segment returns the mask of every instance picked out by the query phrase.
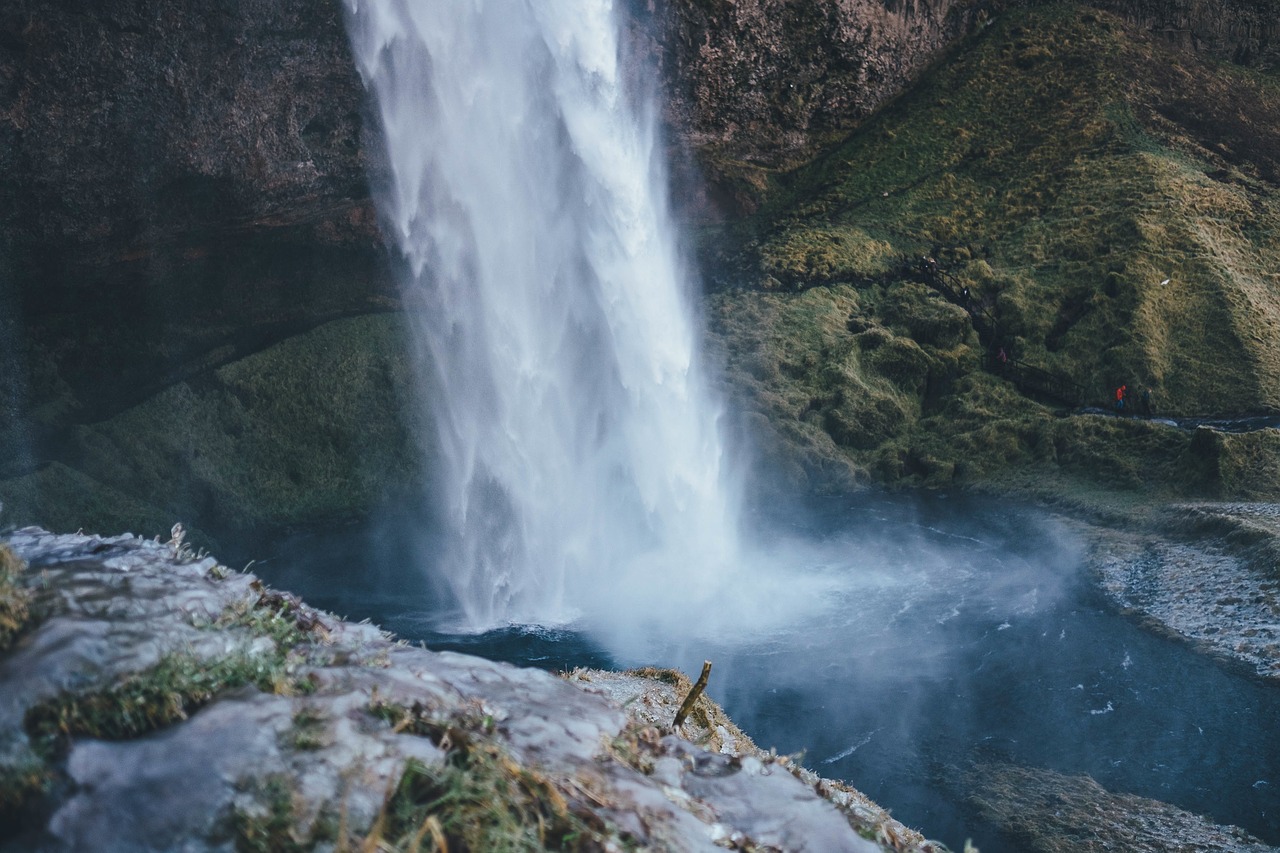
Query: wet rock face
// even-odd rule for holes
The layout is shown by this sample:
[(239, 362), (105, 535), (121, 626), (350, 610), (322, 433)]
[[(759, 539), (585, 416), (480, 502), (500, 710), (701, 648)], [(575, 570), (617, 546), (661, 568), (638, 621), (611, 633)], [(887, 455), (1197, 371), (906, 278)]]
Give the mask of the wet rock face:
[(682, 2), (650, 2), (652, 30), (658, 34), (656, 50), (665, 82), (667, 118), (690, 147), (700, 152), (701, 165), (739, 207), (753, 207), (750, 167), (779, 168), (806, 158), (833, 133), (844, 132), (900, 91), (945, 48), (985, 16), (988, 3), (971, 0), (831, 0), (805, 3), (765, 0)]
[(18, 245), (58, 240), (101, 248), (108, 256), (123, 257), (180, 232), (250, 224), (268, 226), (323, 216), (334, 203), (349, 206), (365, 196), (365, 181), (360, 150), (362, 88), (346, 52), (338, 3), (314, 4), (285, 0), (252, 0), (192, 7), (185, 4), (116, 2), (67, 4), (29, 0), (8, 4), (0, 17), (0, 57), (6, 106), (0, 126), (5, 138), (5, 193), (24, 221), (8, 223)]
[(1001, 826), (1031, 853), (1072, 853), (1083, 850), (1124, 850), (1130, 853), (1159, 853), (1171, 850), (1210, 850), (1225, 853), (1267, 853), (1275, 850), (1237, 827), (1215, 825), (1206, 818), (1160, 802), (1132, 795), (1108, 792), (1088, 776), (1076, 776), (995, 763), (976, 765), (967, 775), (967, 781), (982, 778), (984, 787), (970, 796), (974, 805), (983, 816)]
[(27, 381), (17, 391), (46, 426), (103, 406), (132, 389), (152, 390), (170, 373), (210, 358), (223, 360), (323, 318), (368, 309), (387, 293), (375, 216), (368, 198), (363, 88), (348, 54), (340, 4), (277, 0), (240, 0), (230, 3), (65, 3), (19, 0), (0, 10), (0, 301), (24, 320), (6, 331), (9, 358), (26, 363)]

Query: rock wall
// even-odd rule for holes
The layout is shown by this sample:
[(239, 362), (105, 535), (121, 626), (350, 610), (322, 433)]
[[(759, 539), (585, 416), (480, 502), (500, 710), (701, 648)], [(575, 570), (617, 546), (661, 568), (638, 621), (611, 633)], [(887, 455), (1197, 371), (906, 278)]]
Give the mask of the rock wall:
[(652, 45), (665, 85), (666, 117), (680, 140), (695, 152), (723, 207), (751, 210), (757, 202), (764, 174), (808, 159), (821, 144), (848, 130), (897, 93), (988, 12), (987, 0), (823, 0), (801, 4), (779, 0), (650, 0), (647, 23), (657, 42)]
[(1280, 4), (1272, 0), (1094, 0), (1094, 5), (1113, 12), (1177, 45), (1239, 64), (1269, 69), (1280, 67)]
[(64, 3), (18, 0), (0, 10), (0, 286), (0, 300), (22, 319), (6, 330), (8, 359), (27, 365), (25, 381), (9, 379), (8, 398), (20, 396), (36, 421), (35, 442), (72, 420), (92, 419), (129, 404), (175, 378), (232, 358), (323, 319), (383, 304), (388, 297), (375, 218), (368, 197), (363, 89), (347, 52), (339, 5), (286, 0), (237, 0), (227, 3)]

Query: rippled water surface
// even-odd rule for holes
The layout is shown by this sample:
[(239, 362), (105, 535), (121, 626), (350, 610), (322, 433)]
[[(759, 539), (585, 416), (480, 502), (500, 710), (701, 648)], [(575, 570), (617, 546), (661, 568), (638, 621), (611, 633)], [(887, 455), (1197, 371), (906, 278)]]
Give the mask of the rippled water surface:
[(298, 538), (252, 568), (274, 583), (297, 591), (313, 604), (356, 618), (370, 618), (405, 638), (554, 671), (581, 665), (611, 668), (650, 664), (696, 672), (705, 657), (715, 661), (709, 692), (760, 745), (804, 754), (804, 763), (827, 776), (845, 779), (890, 809), (895, 817), (958, 849), (969, 836), (987, 853), (1021, 848), (981, 821), (965, 797), (981, 777), (971, 771), (975, 762), (1005, 762), (1091, 776), (1109, 790), (1162, 800), (1248, 830), (1273, 845), (1280, 842), (1280, 689), (1147, 632), (1111, 612), (1084, 577), (1080, 545), (1058, 525), (1015, 506), (933, 497), (925, 499), (836, 499), (809, 508), (800, 521), (763, 523), (759, 550), (777, 560), (803, 562), (814, 575), (829, 579), (825, 601), (797, 623), (729, 644), (706, 638), (649, 637), (623, 649), (565, 626), (549, 629), (522, 625), (478, 635), (442, 634), (437, 628), (449, 615), (431, 611), (431, 586), (404, 567), (420, 562), (431, 547), (398, 541), (394, 524)]

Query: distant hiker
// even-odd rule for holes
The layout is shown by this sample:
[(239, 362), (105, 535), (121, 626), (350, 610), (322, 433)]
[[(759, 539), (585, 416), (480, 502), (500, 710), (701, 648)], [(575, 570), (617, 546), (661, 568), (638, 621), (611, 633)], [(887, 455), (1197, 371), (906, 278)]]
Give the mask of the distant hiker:
[(939, 267), (937, 262), (934, 258), (925, 256), (923, 260), (924, 273), (929, 281), (936, 282), (939, 276)]
[(1000, 347), (997, 354), (997, 358), (1002, 366), (1007, 365), (1008, 361), (1008, 356), (1005, 349), (1002, 347)]
[(1141, 394), (1141, 401), (1144, 414), (1150, 416), (1154, 414), (1154, 409), (1151, 391), (1148, 387), (1144, 387)]
[(962, 288), (961, 294), (964, 306), (967, 307), (970, 303), (971, 300), (969, 287), (966, 286)]
[(1115, 390), (1115, 407), (1118, 412), (1123, 412), (1125, 405), (1125, 401), (1127, 394), (1127, 385), (1123, 384)]

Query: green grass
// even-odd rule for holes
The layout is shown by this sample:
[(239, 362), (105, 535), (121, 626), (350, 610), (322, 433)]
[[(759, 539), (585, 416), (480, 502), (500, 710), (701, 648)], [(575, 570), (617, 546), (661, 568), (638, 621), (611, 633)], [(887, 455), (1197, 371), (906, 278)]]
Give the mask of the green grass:
[(305, 835), (299, 831), (299, 815), (296, 808), (292, 778), (283, 774), (272, 774), (260, 779), (247, 780), (240, 785), (251, 797), (251, 803), (238, 806), (232, 813), (231, 828), (237, 853), (300, 853), (314, 849), (320, 842), (331, 842), (339, 837), (338, 828), (331, 819), (320, 819)]
[(1187, 455), (1188, 437), (1163, 428), (1056, 419), (1054, 410), (980, 369), (983, 346), (960, 309), (904, 274), (898, 258), (931, 255), (998, 318), (1000, 340), (1019, 359), (1071, 378), (1099, 405), (1118, 384), (1151, 388), (1161, 414), (1280, 411), (1280, 141), (1266, 129), (1280, 125), (1280, 80), (1178, 51), (1102, 12), (1068, 2), (1007, 10), (906, 94), (814, 161), (775, 182), (767, 205), (729, 241), (733, 283), (711, 295), (710, 325), (730, 367), (730, 385), (776, 434), (856, 479), (916, 485), (1009, 483), (1027, 469), (1066, 485), (1090, 480), (1110, 490), (1156, 489), (1170, 495), (1280, 495), (1280, 485), (1247, 475), (1243, 458), (1272, 471), (1274, 450), (1266, 442), (1220, 456), (1221, 472)]
[(315, 685), (291, 674), (298, 650), (310, 646), (310, 636), (299, 628), (295, 614), (278, 610), (264, 596), (257, 602), (231, 608), (210, 626), (208, 630), (235, 631), (272, 640), (270, 648), (252, 652), (245, 647), (219, 657), (206, 658), (182, 651), (171, 652), (147, 669), (121, 677), (102, 690), (63, 693), (28, 708), (23, 724), (37, 750), (48, 759), (56, 756), (68, 737), (81, 736), (108, 739), (129, 739), (186, 719), (191, 713), (228, 690), (251, 684), (266, 692), (280, 694), (309, 693)]
[(32, 706), (25, 715), (24, 725), (37, 747), (46, 755), (53, 756), (66, 737), (79, 736), (107, 739), (133, 738), (186, 719), (191, 713), (225, 691), (251, 683), (268, 692), (289, 692), (283, 653), (273, 654), (238, 653), (212, 660), (177, 653), (168, 655), (147, 670), (127, 676), (104, 690), (81, 693), (66, 693)]
[(441, 841), (448, 850), (493, 851), (497, 853), (520, 853), (550, 850), (576, 851), (601, 849), (605, 840), (613, 837), (628, 847), (581, 799), (583, 788), (569, 793), (562, 782), (531, 767), (520, 765), (492, 738), (493, 721), (480, 709), (454, 717), (440, 716), (421, 706), (407, 707), (375, 700), (370, 707), (372, 715), (389, 723), (400, 735), (426, 737), (446, 752), (443, 765), (433, 766), (410, 760), (365, 843), (396, 851), (438, 849)]

